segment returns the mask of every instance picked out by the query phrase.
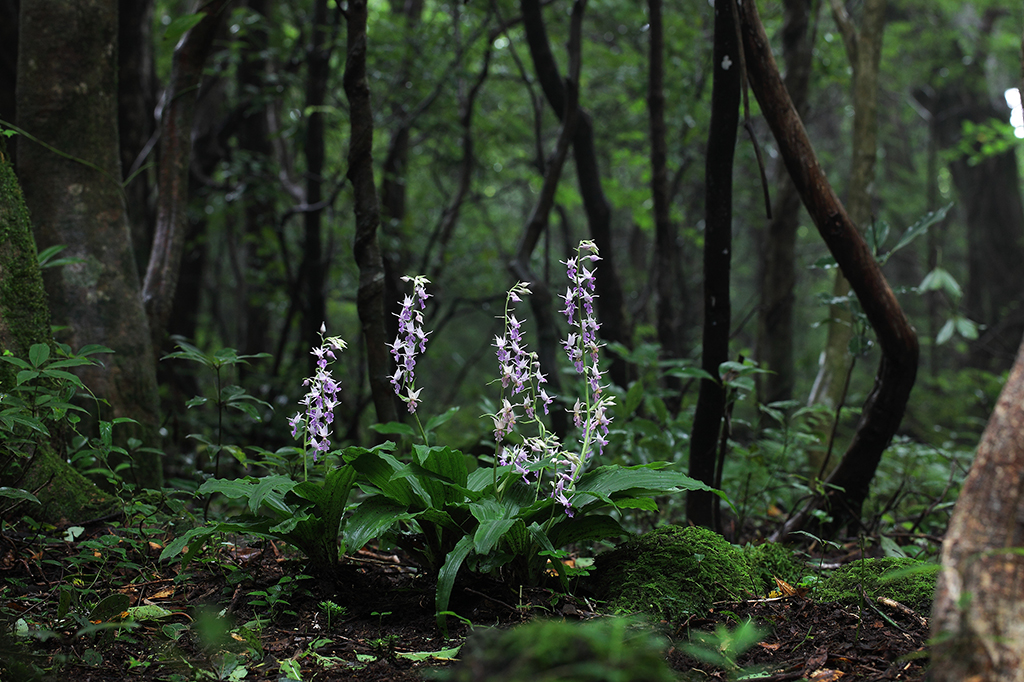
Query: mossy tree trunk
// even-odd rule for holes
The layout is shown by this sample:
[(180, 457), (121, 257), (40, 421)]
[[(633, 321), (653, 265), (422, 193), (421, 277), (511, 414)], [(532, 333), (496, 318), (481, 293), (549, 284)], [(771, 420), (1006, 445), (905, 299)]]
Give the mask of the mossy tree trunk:
[[(21, 4), (17, 96), (17, 107), (20, 126), (45, 145), (23, 139), (18, 156), (18, 171), (40, 248), (66, 244), (64, 255), (80, 260), (55, 270), (44, 278), (55, 323), (64, 327), (58, 338), (76, 350), (88, 344), (102, 344), (116, 351), (102, 366), (88, 367), (80, 374), (87, 387), (109, 404), (100, 418), (127, 417), (139, 422), (135, 428), (120, 427), (120, 437), (136, 436), (148, 445), (156, 445), (159, 407), (155, 363), (120, 182), (121, 176), (117, 122), (117, 0), (23, 0)], [(137, 455), (133, 469), (136, 483), (155, 488), (162, 483), (161, 459), (153, 454)]]
[[(0, 350), (27, 359), (29, 348), (34, 344), (49, 342), (49, 313), (27, 209), (4, 143), (4, 138), (0, 136)], [(100, 511), (110, 507), (111, 500), (61, 458), (47, 441), (37, 445), (34, 453), (23, 453), (26, 458), (35, 454), (27, 471), (22, 465), (30, 461), (18, 459), (0, 473), (0, 485), (23, 488), (35, 493), (42, 503), (42, 507), (26, 509), (28, 513), (43, 520), (56, 523), (65, 520), (81, 520), (96, 516)], [(7, 363), (0, 363), (0, 390), (9, 391), (14, 385), (14, 368)]]

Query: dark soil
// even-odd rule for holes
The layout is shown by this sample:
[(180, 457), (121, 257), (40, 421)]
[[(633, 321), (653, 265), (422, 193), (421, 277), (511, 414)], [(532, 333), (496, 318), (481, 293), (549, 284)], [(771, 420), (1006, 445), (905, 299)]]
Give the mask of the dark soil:
[[(222, 546), (180, 575), (177, 566), (160, 566), (155, 560), (160, 548), (128, 543), (140, 555), (119, 564), (97, 556), (91, 576), (83, 568), (81, 542), (50, 541), (42, 545), (35, 538), (0, 537), (0, 612), (7, 626), (0, 637), (0, 680), (31, 680), (29, 664), (44, 672), (44, 679), (78, 682), (117, 680), (159, 680), (180, 681), (229, 679), (232, 667), (245, 667), (244, 681), (287, 680), (286, 667), (295, 660), (305, 681), (349, 680), (402, 682), (424, 680), (424, 672), (456, 664), (452, 652), (470, 632), (467, 623), (449, 617), (449, 639), (442, 637), (435, 622), (432, 580), (395, 554), (365, 550), (346, 562), (332, 592), (301, 575), (301, 564), (271, 542), (259, 547)], [(666, 656), (671, 666), (686, 679), (726, 679), (726, 673), (685, 656), (677, 647), (695, 630), (714, 630), (717, 624), (732, 626), (750, 616), (770, 633), (738, 661), (741, 666), (764, 666), (763, 680), (923, 680), (928, 630), (923, 618), (885, 606), (845, 607), (794, 597), (716, 605), (706, 616), (659, 626), (673, 643)], [(601, 605), (586, 597), (584, 585), (571, 597), (546, 588), (515, 590), (496, 582), (476, 580), (457, 583), (450, 608), (475, 626), (511, 627), (538, 616), (582, 620), (601, 617)], [(96, 601), (117, 591), (128, 596), (132, 605), (157, 604), (172, 613), (128, 631), (111, 626), (92, 634), (80, 634)], [(47, 638), (11, 636), (12, 627), (19, 618), (33, 631), (51, 631)], [(325, 599), (347, 608), (327, 622)], [(120, 532), (110, 528), (95, 528), (88, 535), (95, 538)], [(63, 590), (72, 597), (65, 613), (58, 614)], [(260, 591), (278, 597), (271, 605), (252, 603), (269, 600)]]

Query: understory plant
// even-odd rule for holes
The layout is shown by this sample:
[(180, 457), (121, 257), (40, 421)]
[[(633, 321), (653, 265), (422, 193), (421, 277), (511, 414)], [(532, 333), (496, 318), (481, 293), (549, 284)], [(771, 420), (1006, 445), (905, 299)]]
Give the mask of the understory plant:
[[(537, 354), (529, 351), (513, 305), (530, 293), (527, 284), (518, 283), (507, 293), (502, 332), (494, 341), (499, 368), (500, 408), (488, 417), (494, 425), (495, 455), (490, 467), (479, 466), (459, 450), (429, 443), (430, 433), (451, 411), (421, 425), (417, 415), (423, 389), (415, 386), (416, 357), (427, 348), (422, 313), (427, 296), (424, 277), (402, 278), (413, 284), (413, 295), (404, 297), (397, 340), (390, 346), (398, 366), (391, 382), (415, 419), (423, 444), (414, 444), (408, 454), (400, 457), (391, 441), (371, 449), (354, 446), (331, 451), (331, 425), (340, 390), (328, 367), (345, 345), (338, 337), (323, 338), (319, 348), (312, 349), (319, 365), (299, 412), (290, 421), (295, 436), (301, 439), (304, 468), (301, 483), (286, 475), (205, 481), (199, 493), (217, 492), (246, 502), (246, 514), (229, 521), (193, 529), (164, 548), (162, 557), (177, 556), (187, 544), (186, 562), (211, 535), (224, 530), (286, 540), (307, 555), (312, 575), (324, 580), (338, 560), (337, 539), (351, 488), (357, 487), (364, 493), (344, 525), (342, 550), (354, 551), (380, 536), (393, 541), (437, 575), (436, 610), (442, 631), (455, 578), (463, 567), (519, 583), (538, 584), (548, 565), (564, 545), (626, 534), (613, 512), (624, 509), (658, 511), (653, 496), (708, 487), (657, 461), (637, 466), (595, 465), (593, 461), (607, 445), (613, 400), (601, 380), (599, 324), (594, 315), (594, 264), (600, 259), (595, 245), (585, 240), (565, 263), (569, 280), (563, 310), (571, 330), (562, 344), (583, 388), (570, 409), (576, 430), (573, 443), (564, 443), (542, 420), (555, 398), (546, 393)], [(567, 589), (564, 566), (557, 559), (551, 563)], [(325, 470), (322, 481), (315, 481), (319, 469)]]
[[(564, 545), (625, 535), (625, 531), (611, 512), (621, 509), (657, 510), (653, 495), (708, 487), (678, 472), (666, 470), (667, 461), (635, 466), (592, 466), (592, 461), (607, 444), (613, 401), (601, 382), (599, 325), (594, 315), (594, 264), (600, 259), (595, 244), (584, 240), (566, 264), (570, 284), (563, 298), (570, 331), (562, 345), (584, 388), (570, 410), (577, 432), (575, 444), (565, 444), (545, 426), (541, 413), (547, 413), (554, 399), (546, 392), (537, 354), (529, 351), (513, 305), (530, 293), (527, 285), (519, 282), (508, 291), (503, 317), (503, 333), (494, 340), (499, 369), (500, 399), (497, 412), (486, 416), (493, 421), (496, 452), (493, 466), (471, 469), (463, 452), (444, 446), (415, 445), (409, 462), (381, 449), (343, 456), (358, 472), (356, 483), (366, 495), (347, 522), (345, 545), (353, 549), (378, 536), (387, 535), (437, 575), (436, 608), (441, 629), (455, 579), (462, 566), (519, 583), (536, 584), (543, 578), (548, 563)], [(560, 561), (551, 562), (566, 588), (568, 579)], [(419, 392), (406, 388), (407, 394), (419, 400)]]
[(293, 434), (303, 444), (299, 451), (303, 464), (302, 481), (290, 475), (250, 476), (234, 479), (210, 478), (199, 487), (198, 493), (208, 495), (219, 493), (229, 498), (244, 500), (246, 505), (244, 513), (228, 521), (193, 528), (167, 545), (162, 552), (161, 559), (177, 556), (188, 546), (182, 561), (187, 565), (208, 538), (217, 533), (231, 532), (281, 540), (294, 546), (308, 558), (310, 572), (322, 583), (330, 585), (339, 556), (337, 537), (356, 474), (352, 466), (334, 466), (325, 461), (321, 462), (322, 478), (315, 476), (311, 481), (307, 461), (311, 460), (314, 465), (326, 458), (330, 450), (334, 409), (337, 405), (340, 386), (333, 378), (329, 367), (346, 345), (339, 337), (323, 337), (326, 328), (321, 326), (321, 345), (311, 350), (317, 359), (317, 372), (304, 382), (309, 390), (299, 403), (305, 408), (288, 420)]

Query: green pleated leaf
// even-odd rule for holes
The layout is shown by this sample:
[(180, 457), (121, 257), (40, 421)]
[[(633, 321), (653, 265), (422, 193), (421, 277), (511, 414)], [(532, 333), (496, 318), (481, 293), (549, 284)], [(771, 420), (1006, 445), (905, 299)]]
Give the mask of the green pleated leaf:
[(447, 612), (451, 594), (457, 574), (473, 547), (474, 541), (473, 537), (467, 535), (463, 537), (447, 555), (445, 562), (438, 574), (435, 602), (437, 623), (444, 637), (448, 636), (445, 612)]

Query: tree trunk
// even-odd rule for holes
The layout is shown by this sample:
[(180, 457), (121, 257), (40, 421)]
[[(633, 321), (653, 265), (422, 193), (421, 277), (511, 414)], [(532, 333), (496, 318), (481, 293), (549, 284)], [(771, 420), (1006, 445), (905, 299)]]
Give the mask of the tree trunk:
[[(705, 177), (706, 181), (704, 252), (704, 321), (702, 343), (702, 368), (716, 379), (701, 379), (690, 447), (689, 476), (714, 487), (718, 447), (725, 406), (725, 389), (720, 378), (719, 366), (728, 360), (731, 313), (730, 286), (733, 161), (739, 118), (741, 70), (735, 4), (729, 0), (715, 3), (711, 121), (708, 136)], [(694, 524), (709, 527), (715, 526), (718, 497), (707, 491), (690, 491), (687, 495), (687, 520)]]
[(832, 485), (826, 498), (816, 500), (775, 535), (776, 540), (807, 523), (812, 509), (823, 503), (828, 505), (836, 522), (832, 530), (845, 522), (857, 520), (879, 461), (901, 421), (916, 375), (919, 351), (916, 335), (884, 277), (873, 254), (833, 191), (786, 91), (754, 2), (744, 2), (741, 7), (740, 22), (750, 84), (776, 140), (789, 172), (809, 212), (832, 255), (848, 278), (866, 316), (878, 338), (882, 356), (874, 388), (865, 402), (858, 429), (839, 466), (827, 480)]
[[(14, 173), (4, 137), (0, 135), (0, 347), (22, 358), (27, 358), (29, 349), (34, 344), (51, 343), (49, 308), (38, 263), (30, 218)], [(7, 363), (0, 363), (0, 386), (7, 391), (14, 385), (15, 377), (13, 366)]]
[[(555, 195), (578, 121), (579, 78), (581, 66), (581, 29), (586, 0), (575, 0), (573, 5), (568, 52), (569, 69), (566, 83), (566, 110), (554, 152), (547, 163), (542, 186), (510, 269), (517, 279), (529, 283), (531, 290), (530, 305), (537, 327), (537, 339), (538, 356), (542, 371), (551, 379), (550, 389), (557, 392), (562, 384), (558, 376), (557, 353), (559, 333), (557, 327), (552, 295), (547, 281), (535, 275), (528, 264), (539, 240), (550, 228), (549, 219), (554, 203)], [(565, 410), (556, 410), (552, 417), (552, 428), (561, 438), (566, 434), (568, 427)]]
[(126, 204), (136, 263), (140, 270), (139, 277), (143, 276), (151, 245), (156, 217), (153, 192), (155, 172), (144, 168), (152, 164), (157, 156), (152, 152), (156, 142), (155, 110), (157, 99), (152, 30), (153, 18), (153, 0), (132, 0), (118, 2), (118, 122), (121, 166), (125, 182)]
[[(0, 119), (12, 123), (16, 122), (16, 95), (15, 91), (17, 68), (17, 62), (19, 27), (19, 0), (0, 0)], [(8, 153), (13, 151), (9, 144)]]
[[(676, 226), (671, 219), (671, 207), (667, 166), (667, 153), (664, 84), (664, 35), (662, 17), (662, 0), (648, 0), (650, 35), (648, 102), (651, 142), (651, 187), (655, 228), (655, 255), (656, 327), (663, 360), (684, 358), (681, 312), (678, 308), (681, 275), (677, 266), (679, 259)], [(670, 394), (666, 401), (671, 412), (677, 414), (681, 401), (681, 380), (669, 376), (665, 381)]]
[(937, 645), (931, 648), (933, 682), (1003, 682), (1024, 680), (1024, 603), (1020, 587), (1024, 579), (1024, 557), (1018, 549), (1024, 544), (1024, 345), (1020, 346), (1015, 364), (980, 441), (977, 454), (962, 488), (943, 543), (941, 567), (933, 609), (932, 632)]
[[(879, 65), (884, 28), (886, 0), (868, 0), (864, 3), (862, 26), (858, 32), (839, 0), (831, 0), (833, 15), (840, 30), (849, 61), (853, 69), (852, 82), (854, 114), (852, 145), (852, 164), (846, 204), (849, 217), (859, 229), (864, 230), (872, 218), (870, 189), (874, 179), (877, 154), (877, 101)], [(814, 382), (808, 401), (809, 405), (823, 405), (832, 411), (844, 401), (848, 375), (853, 361), (849, 348), (853, 333), (853, 318), (849, 302), (830, 305), (830, 310), (827, 339), (818, 374)], [(813, 475), (824, 467), (825, 474), (830, 471), (825, 450), (810, 450), (809, 455)], [(842, 271), (837, 271), (832, 294), (835, 299), (849, 297), (850, 286)], [(826, 442), (833, 427), (830, 419), (819, 422), (819, 435), (822, 442)]]
[[(792, 399), (795, 381), (793, 335), (794, 290), (796, 277), (795, 268), (795, 247), (801, 205), (799, 194), (780, 159), (777, 175), (780, 179), (763, 250), (762, 295), (758, 315), (757, 356), (761, 367), (772, 371), (758, 378), (759, 402), (766, 404)], [(808, 35), (811, 0), (786, 0), (782, 33), (783, 57), (786, 65), (785, 84), (798, 114), (803, 117), (807, 111), (808, 88), (811, 69), (812, 47)]]
[[(82, 368), (81, 375), (86, 385), (111, 406), (100, 418), (130, 417), (140, 425), (122, 430), (150, 445), (156, 444), (159, 408), (154, 355), (142, 301), (121, 184), (117, 123), (117, 4), (115, 0), (26, 0), (22, 1), (17, 106), (22, 127), (47, 145), (25, 144), (19, 149), (18, 168), (40, 247), (68, 245), (64, 255), (82, 260), (48, 274), (45, 281), (55, 322), (66, 327), (60, 337), (76, 349), (88, 344), (104, 344), (116, 352), (104, 366)], [(158, 488), (162, 482), (160, 458), (151, 454), (139, 454), (133, 467), (137, 483)]]
[(366, 32), (367, 0), (351, 0), (348, 7), (347, 24), (347, 56), (343, 82), (350, 109), (350, 134), (348, 158), (348, 177), (353, 186), (355, 221), (354, 256), (359, 269), (359, 286), (357, 296), (357, 307), (366, 346), (369, 381), (378, 423), (386, 423), (397, 419), (392, 389), (387, 376), (389, 365), (383, 295), (385, 278), (378, 234), (380, 215), (372, 164), (373, 121), (366, 70), (367, 37)]
[[(27, 360), (30, 347), (35, 344), (51, 342), (49, 309), (37, 258), (37, 254), (28, 212), (3, 139), (0, 135), (0, 350)], [(21, 453), (14, 466), (5, 468), (0, 485), (26, 489), (34, 493), (42, 503), (41, 507), (28, 506), (23, 511), (32, 517), (54, 524), (69, 520), (80, 521), (95, 517), (112, 506), (113, 501), (57, 454), (49, 442), (40, 439), (32, 453)], [(0, 390), (9, 391), (14, 385), (15, 373), (12, 365), (0, 362)]]
[[(631, 346), (631, 333), (625, 314), (624, 299), (615, 264), (615, 250), (612, 243), (611, 208), (603, 190), (594, 142), (593, 123), (588, 113), (580, 107), (573, 142), (573, 149), (579, 187), (590, 228), (590, 233), (601, 254), (602, 260), (596, 283), (598, 313), (601, 321), (601, 336), (606, 340)], [(547, 101), (561, 121), (565, 113), (566, 89), (550, 48), (539, 0), (521, 0), (524, 27), (532, 60)], [(626, 362), (613, 354), (609, 373), (613, 382), (624, 387), (629, 383), (629, 369)]]
[[(311, 207), (304, 215), (304, 241), (302, 273), (306, 283), (306, 300), (302, 339), (307, 347), (319, 345), (319, 331), (326, 318), (326, 307), (324, 291), (325, 269), (321, 236), (323, 208), (318, 206), (322, 202), (323, 171), (325, 156), (325, 128), (322, 108), (326, 98), (333, 41), (328, 31), (327, 0), (316, 0), (314, 6), (312, 39), (307, 56), (307, 76), (306, 105), (309, 113), (304, 151), (307, 162), (306, 203)], [(315, 364), (315, 357), (309, 356), (311, 373)]]

